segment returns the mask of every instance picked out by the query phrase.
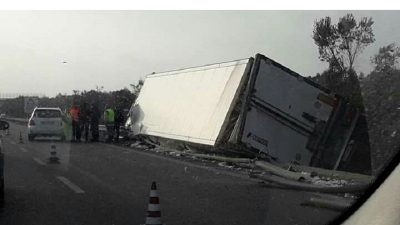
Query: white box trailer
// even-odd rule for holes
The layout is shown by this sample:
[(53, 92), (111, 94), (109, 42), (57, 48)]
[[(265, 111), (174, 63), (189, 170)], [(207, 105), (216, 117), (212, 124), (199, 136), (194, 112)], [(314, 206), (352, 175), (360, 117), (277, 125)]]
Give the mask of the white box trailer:
[[(343, 155), (355, 124), (355, 120), (349, 122), (348, 126), (335, 126), (338, 120), (354, 115), (354, 111), (347, 104), (343, 107), (344, 100), (339, 96), (262, 55), (257, 54), (255, 58), (251, 58), (179, 70), (148, 75), (138, 97), (131, 110), (132, 130), (135, 135), (146, 135), (212, 146), (220, 146), (232, 144), (264, 153), (282, 162), (291, 162), (303, 165), (310, 165), (315, 164), (315, 157), (331, 157), (334, 161), (327, 164), (337, 168), (337, 161)], [(326, 151), (333, 154), (322, 154)]]
[(215, 145), (219, 135), (224, 132), (223, 126), (226, 119), (232, 110), (233, 104), (239, 96), (237, 91), (243, 84), (244, 74), (249, 73), (253, 59), (245, 59), (230, 62), (222, 63), (199, 67), (148, 75), (137, 99), (135, 105), (133, 115), (139, 118), (132, 119), (133, 123), (132, 127), (135, 134), (142, 134), (155, 136), (208, 145)]

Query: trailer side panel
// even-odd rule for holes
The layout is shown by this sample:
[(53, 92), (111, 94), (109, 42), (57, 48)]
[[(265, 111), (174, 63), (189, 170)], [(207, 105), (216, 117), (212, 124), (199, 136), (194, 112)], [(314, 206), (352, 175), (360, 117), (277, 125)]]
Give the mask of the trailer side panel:
[(138, 99), (135, 104), (136, 111), (141, 112), (141, 119), (137, 121), (132, 130), (136, 131), (136, 134), (143, 134), (208, 145), (214, 145), (221, 132), (222, 127), (232, 105), (243, 76), (248, 65), (250, 59), (236, 61), (205, 66), (150, 75), (146, 79)]

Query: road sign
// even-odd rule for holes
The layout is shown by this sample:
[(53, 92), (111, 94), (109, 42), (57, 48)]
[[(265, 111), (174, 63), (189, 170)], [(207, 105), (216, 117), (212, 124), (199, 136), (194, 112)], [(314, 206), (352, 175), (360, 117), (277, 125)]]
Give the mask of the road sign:
[(38, 106), (39, 99), (36, 97), (25, 97), (24, 100), (24, 110), (26, 114), (31, 114), (33, 112), (34, 108)]

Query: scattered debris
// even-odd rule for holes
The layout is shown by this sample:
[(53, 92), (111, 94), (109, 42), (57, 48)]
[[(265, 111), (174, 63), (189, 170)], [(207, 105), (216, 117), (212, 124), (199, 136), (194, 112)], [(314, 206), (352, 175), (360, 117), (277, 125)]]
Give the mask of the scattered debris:
[(328, 177), (324, 179), (319, 178), (321, 177), (316, 176), (311, 179), (311, 183), (312, 183), (316, 185), (331, 187), (341, 187), (345, 185), (351, 185), (351, 182), (344, 180), (336, 179), (332, 179), (329, 177)]
[(349, 193), (345, 193), (344, 197), (347, 198), (356, 199), (359, 198), (355, 195)]
[(276, 176), (272, 175), (261, 175), (253, 173), (249, 173), (249, 177), (269, 182), (283, 187), (284, 188), (307, 191), (326, 193), (362, 193), (368, 188), (369, 184), (358, 184), (342, 186), (338, 187), (333, 186), (323, 186), (307, 183), (296, 181), (291, 180)]
[(226, 162), (222, 162), (218, 163), (218, 165), (222, 167), (226, 166)]
[(278, 176), (286, 178), (286, 179), (298, 181), (303, 180), (309, 180), (310, 178), (310, 174), (292, 172), (273, 165), (269, 163), (260, 161), (256, 161), (255, 164), (256, 165), (269, 172)]
[(313, 177), (318, 176), (323, 180), (327, 180), (328, 176), (331, 180), (345, 180), (354, 183), (370, 184), (375, 178), (375, 177), (367, 175), (360, 174), (341, 171), (333, 170), (329, 170), (320, 168), (304, 166), (297, 165), (293, 165), (293, 167), (296, 171), (301, 172), (299, 171), (310, 173), (312, 178)]
[(230, 162), (230, 164), (226, 162), (222, 162), (218, 163), (218, 166), (223, 167), (230, 169), (233, 169), (234, 167)]
[[(170, 149), (165, 148), (148, 140), (144, 139), (142, 141), (138, 141), (129, 145), (133, 148), (145, 150), (149, 150), (153, 152), (165, 154), (174, 157), (187, 157), (196, 160), (206, 161), (216, 163), (220, 167), (237, 171), (245, 169), (249, 172), (251, 177), (264, 175), (267, 172), (281, 177), (278, 183), (275, 183), (269, 179), (266, 180), (273, 183), (278, 187), (279, 186), (289, 188), (321, 191), (319, 190), (322, 188), (326, 188), (322, 192), (326, 191), (331, 193), (356, 192), (360, 190), (364, 190), (365, 186), (359, 186), (352, 180), (343, 179), (343, 175), (336, 171), (330, 171), (318, 169), (314, 171), (315, 167), (305, 171), (300, 171), (303, 167), (296, 165), (289, 165), (286, 169), (268, 162), (262, 161), (254, 161), (248, 158), (232, 158), (208, 154), (201, 154), (197, 153), (192, 149), (188, 148), (180, 150)], [(350, 188), (348, 192), (344, 190), (338, 190), (333, 188), (339, 188), (356, 185), (354, 189)], [(296, 181), (289, 185), (284, 181)], [(304, 185), (300, 187), (297, 187), (298, 184)], [(348, 178), (355, 176), (350, 176), (346, 174)], [(185, 172), (188, 170), (185, 167)]]
[(331, 209), (337, 211), (344, 211), (349, 207), (350, 207), (353, 201), (351, 199), (350, 201), (342, 199), (341, 200), (337, 199), (333, 200), (333, 199), (311, 197), (310, 199), (300, 205), (305, 206), (311, 206), (324, 208)]

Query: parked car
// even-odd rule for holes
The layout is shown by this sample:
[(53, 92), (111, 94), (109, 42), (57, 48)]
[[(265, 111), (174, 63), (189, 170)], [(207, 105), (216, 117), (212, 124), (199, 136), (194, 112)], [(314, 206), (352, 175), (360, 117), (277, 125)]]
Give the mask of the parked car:
[[(4, 208), (4, 186), (5, 188), (4, 179), (4, 147), (0, 138), (0, 209)], [(8, 122), (0, 120), (0, 130), (7, 130), (9, 127), (10, 126)]]
[(29, 120), (28, 125), (28, 141), (34, 141), (35, 137), (39, 136), (44, 137), (54, 136), (59, 137), (64, 141), (66, 138), (63, 127), (62, 113), (60, 108), (38, 108), (37, 106), (34, 110)]

